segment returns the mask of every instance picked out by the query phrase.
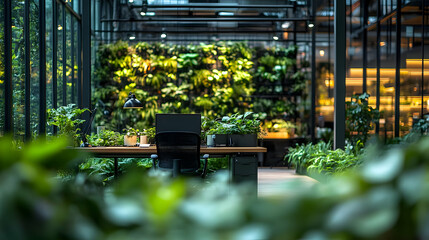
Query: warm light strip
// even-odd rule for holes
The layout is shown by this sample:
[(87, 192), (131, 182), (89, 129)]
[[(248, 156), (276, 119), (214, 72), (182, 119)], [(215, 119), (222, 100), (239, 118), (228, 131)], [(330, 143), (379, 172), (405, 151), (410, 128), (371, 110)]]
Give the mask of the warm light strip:
[[(355, 78), (346, 78), (346, 86), (362, 86), (363, 80), (363, 78), (353, 77)], [(391, 81), (391, 79), (389, 78), (380, 78), (380, 82), (382, 83), (386, 83)], [(371, 82), (376, 82), (377, 79), (375, 78), (367, 78), (368, 85), (372, 85)]]
[[(422, 66), (422, 59), (406, 59), (406, 64), (407, 68), (420, 68), (421, 70)], [(425, 68), (429, 68), (429, 59), (424, 59), (424, 66)]]
[[(422, 72), (421, 68), (407, 68), (405, 69), (401, 69), (401, 75), (404, 76), (421, 76)], [(380, 69), (380, 76), (383, 78), (388, 78), (386, 77), (394, 78), (396, 74), (396, 70), (394, 69)], [(350, 78), (362, 78), (363, 76), (363, 69), (361, 68), (351, 68), (350, 71)], [(368, 79), (375, 77), (376, 77), (376, 69), (367, 69), (367, 73)], [(425, 69), (424, 71), (424, 75), (429, 75), (429, 69)]]

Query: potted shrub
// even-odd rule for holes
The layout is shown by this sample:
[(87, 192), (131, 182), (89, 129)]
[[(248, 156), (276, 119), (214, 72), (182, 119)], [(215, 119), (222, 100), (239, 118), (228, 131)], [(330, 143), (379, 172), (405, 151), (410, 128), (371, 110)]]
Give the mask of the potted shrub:
[(151, 127), (153, 128), (146, 129), (145, 133), (146, 131), (146, 134), (148, 143), (153, 144), (155, 144), (155, 139), (156, 131), (155, 127)]
[(127, 146), (136, 146), (137, 144), (137, 137), (139, 134), (139, 130), (130, 127), (130, 128), (123, 129), (126, 133), (124, 137), (124, 145)]
[(202, 117), (202, 125), (201, 130), (202, 128), (201, 138), (203, 139), (207, 139), (207, 146), (227, 146), (227, 134), (222, 132), (223, 130), (219, 128), (221, 127), (218, 122), (214, 120), (209, 119), (206, 117)]
[(256, 119), (256, 118), (252, 112), (247, 112), (244, 114), (235, 114), (229, 117), (227, 116), (224, 117), (218, 122), (215, 125), (209, 132), (211, 134), (215, 134), (215, 144), (218, 138), (225, 139), (222, 135), (226, 135), (227, 142), (226, 143), (227, 146), (235, 146), (248, 147), (257, 146), (257, 142), (258, 134), (261, 134), (260, 120)]
[(104, 130), (99, 133), (100, 134), (95, 134), (87, 135), (87, 138), (90, 145), (94, 147), (99, 146), (122, 146), (124, 142), (123, 141), (124, 139), (120, 133), (108, 130)]

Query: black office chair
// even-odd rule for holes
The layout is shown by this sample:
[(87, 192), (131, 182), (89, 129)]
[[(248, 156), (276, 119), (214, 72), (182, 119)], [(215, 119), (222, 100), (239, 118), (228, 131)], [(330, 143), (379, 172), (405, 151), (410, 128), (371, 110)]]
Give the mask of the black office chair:
[[(174, 131), (176, 132), (161, 132), (156, 134), (155, 139), (156, 137), (157, 154), (153, 154), (151, 157), (153, 161), (153, 166), (156, 167), (156, 160), (158, 160), (158, 168), (166, 170), (172, 170), (174, 178), (175, 177), (180, 174), (185, 175), (199, 175), (198, 171), (200, 168), (200, 136), (193, 132)], [(204, 178), (207, 173), (207, 163), (209, 155), (205, 154), (203, 157), (204, 161), (204, 166), (200, 177)]]

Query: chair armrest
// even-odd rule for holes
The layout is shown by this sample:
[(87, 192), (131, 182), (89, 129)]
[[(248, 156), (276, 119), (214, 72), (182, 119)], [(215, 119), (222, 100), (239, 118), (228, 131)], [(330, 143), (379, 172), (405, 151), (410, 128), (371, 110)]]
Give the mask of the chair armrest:
[(209, 154), (205, 154), (203, 155), (204, 163), (203, 172), (201, 176), (202, 178), (206, 178), (205, 177), (207, 173), (207, 169)]
[(156, 168), (156, 160), (158, 159), (158, 155), (156, 154), (152, 154), (151, 157), (153, 166), (152, 164), (152, 166), (155, 171)]

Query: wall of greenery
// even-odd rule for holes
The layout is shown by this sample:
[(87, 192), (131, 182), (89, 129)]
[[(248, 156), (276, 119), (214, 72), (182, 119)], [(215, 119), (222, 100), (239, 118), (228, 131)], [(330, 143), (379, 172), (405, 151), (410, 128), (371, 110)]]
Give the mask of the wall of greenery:
[[(230, 43), (222, 42), (207, 44), (180, 46), (182, 45), (151, 44), (143, 42), (132, 45), (125, 42), (120, 41), (116, 43), (100, 46), (97, 55), (97, 64), (95, 68), (93, 102), (102, 107), (104, 111), (98, 111), (95, 120), (96, 125), (103, 125), (110, 129), (121, 129), (128, 125), (143, 129), (154, 125), (155, 113), (201, 113), (206, 117), (214, 118), (239, 112), (253, 111), (259, 113), (262, 119), (290, 119), (298, 122), (305, 115), (305, 86), (307, 79), (305, 70), (306, 62), (297, 66), (297, 50), (295, 46), (288, 47), (260, 48), (249, 47), (245, 42)], [(143, 109), (135, 111), (122, 109), (129, 92), (134, 92), (139, 100), (144, 104)]]

